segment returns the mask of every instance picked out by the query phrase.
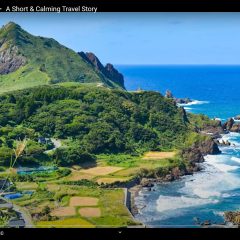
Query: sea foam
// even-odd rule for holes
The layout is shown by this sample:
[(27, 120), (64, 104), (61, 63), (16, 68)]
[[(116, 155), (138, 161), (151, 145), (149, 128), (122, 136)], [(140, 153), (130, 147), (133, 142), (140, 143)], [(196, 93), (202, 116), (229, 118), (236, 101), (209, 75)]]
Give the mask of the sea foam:
[(235, 157), (231, 157), (231, 160), (234, 161), (238, 163), (240, 163), (240, 158)]
[(157, 201), (157, 211), (161, 212), (166, 211), (192, 207), (213, 203), (218, 203), (218, 200), (206, 199), (204, 199), (193, 197), (179, 196), (181, 197), (167, 196), (166, 196), (160, 195)]
[(209, 102), (210, 101), (205, 101), (193, 100), (192, 102), (186, 103), (181, 103), (183, 104), (179, 103), (178, 105), (184, 107), (188, 106), (197, 105), (208, 104)]

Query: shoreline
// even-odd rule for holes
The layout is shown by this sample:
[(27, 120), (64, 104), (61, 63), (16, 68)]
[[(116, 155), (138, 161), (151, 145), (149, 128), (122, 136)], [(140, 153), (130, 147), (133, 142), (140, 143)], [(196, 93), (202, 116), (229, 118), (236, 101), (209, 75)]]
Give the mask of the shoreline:
[[(135, 202), (135, 198), (140, 194), (138, 193), (147, 187), (148, 191), (152, 191), (152, 189), (156, 184), (169, 183), (174, 181), (179, 180), (183, 177), (188, 175), (192, 175), (200, 171), (204, 168), (199, 167), (196, 171), (194, 171), (190, 174), (187, 172), (177, 178), (169, 180), (164, 179), (166, 180), (155, 178), (145, 178), (139, 179), (139, 182), (133, 186), (129, 187), (127, 187), (127, 190), (130, 194), (130, 203), (129, 207), (126, 206), (135, 220), (139, 222), (138, 218), (137, 220), (135, 215), (139, 214), (139, 210), (140, 210), (146, 207), (145, 205), (143, 208), (139, 209)], [(238, 228), (238, 225), (237, 225), (232, 222), (227, 220), (225, 215), (224, 218), (224, 223), (220, 224), (213, 224), (207, 220), (204, 222), (200, 224), (195, 226), (199, 226), (201, 228)], [(219, 140), (222, 140), (224, 136), (230, 133), (235, 133), (230, 131), (226, 133), (218, 134), (222, 137), (214, 139), (218, 142), (218, 146), (225, 146), (220, 144)], [(145, 223), (141, 222), (142, 226), (148, 227)], [(226, 213), (230, 212), (228, 209), (227, 211), (223, 211)], [(142, 181), (146, 181), (143, 185)], [(206, 154), (205, 156), (206, 156), (210, 154)], [(223, 153), (218, 153), (221, 154)], [(205, 158), (204, 161), (205, 163)]]

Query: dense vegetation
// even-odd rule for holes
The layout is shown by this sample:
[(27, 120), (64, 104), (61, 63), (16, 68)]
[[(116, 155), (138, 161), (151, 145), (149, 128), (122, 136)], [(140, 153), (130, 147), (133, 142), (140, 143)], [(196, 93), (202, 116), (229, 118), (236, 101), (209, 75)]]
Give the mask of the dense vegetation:
[(164, 97), (160, 93), (154, 92), (140, 92), (130, 93), (125, 91), (115, 90), (111, 90), (99, 87), (85, 87), (43, 86), (36, 88), (13, 92), (0, 96), (0, 132), (1, 136), (0, 147), (0, 152), (2, 159), (8, 159), (10, 152), (6, 148), (11, 149), (14, 144), (14, 140), (25, 137), (31, 139), (28, 149), (28, 157), (33, 156), (40, 156), (43, 150), (48, 148), (37, 143), (37, 136), (54, 137), (62, 139), (69, 139), (65, 142), (70, 146), (67, 150), (63, 148), (56, 151), (55, 156), (62, 165), (67, 165), (71, 163), (80, 161), (84, 158), (95, 160), (91, 154), (108, 153), (142, 153), (149, 150), (154, 150), (175, 149), (181, 144), (189, 128), (185, 113), (182, 109), (177, 107), (173, 101)]

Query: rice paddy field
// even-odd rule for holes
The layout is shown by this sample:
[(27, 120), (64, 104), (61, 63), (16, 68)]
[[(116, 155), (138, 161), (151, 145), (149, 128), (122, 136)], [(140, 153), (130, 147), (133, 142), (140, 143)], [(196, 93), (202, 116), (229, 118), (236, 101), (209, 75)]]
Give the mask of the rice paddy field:
[[(16, 189), (20, 192), (32, 190), (33, 193), (13, 200), (14, 203), (23, 208), (31, 215), (34, 225), (41, 228), (45, 227), (49, 228), (54, 227), (60, 228), (63, 227), (86, 228), (99, 227), (97, 228), (108, 227), (124, 227), (140, 224), (132, 216), (126, 206), (124, 205), (125, 193), (124, 189), (116, 187), (112, 184), (128, 182), (135, 178), (141, 169), (153, 169), (168, 166), (173, 163), (175, 153), (171, 152), (165, 153), (150, 152), (140, 157), (125, 155), (99, 155), (96, 166), (83, 167), (75, 166), (72, 168), (66, 168), (71, 170), (67, 176), (59, 177), (52, 177), (46, 176), (45, 181), (43, 175), (39, 181), (23, 181), (15, 182)], [(111, 184), (111, 187), (104, 187)], [(50, 173), (54, 176), (55, 173)]]

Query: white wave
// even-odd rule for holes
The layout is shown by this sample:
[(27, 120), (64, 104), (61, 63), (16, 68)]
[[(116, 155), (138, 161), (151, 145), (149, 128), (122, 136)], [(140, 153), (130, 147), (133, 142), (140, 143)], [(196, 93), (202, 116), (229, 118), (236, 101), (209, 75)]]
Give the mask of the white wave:
[(227, 161), (228, 163), (229, 157), (228, 155), (208, 155), (204, 157), (206, 162), (206, 163), (210, 164), (220, 171), (225, 173), (233, 171), (238, 169), (240, 167), (238, 166), (234, 166), (226, 164)]
[(225, 141), (225, 142), (228, 141), (230, 142), (233, 148), (237, 148), (240, 147), (240, 135), (239, 133), (231, 132), (227, 134), (223, 134), (222, 137), (223, 138), (219, 140), (220, 142)]
[(232, 171), (239, 168), (239, 166), (231, 166), (226, 164), (230, 159), (230, 155), (207, 155), (205, 158), (205, 163), (203, 164), (204, 170), (200, 172), (195, 174), (189, 178), (185, 180), (185, 186), (177, 192), (190, 196), (196, 196), (203, 199), (215, 198), (219, 198), (224, 197), (224, 198), (229, 197), (227, 192), (235, 189), (239, 188), (240, 184), (240, 178), (233, 174)]
[(240, 122), (240, 120), (233, 118), (235, 122)]
[(218, 164), (216, 163), (213, 165), (221, 171), (224, 172), (228, 172), (233, 171), (239, 169), (239, 167), (237, 166), (233, 166), (225, 164)]
[(231, 132), (227, 134), (222, 134), (222, 138), (224, 139), (239, 138), (240, 138), (240, 133), (235, 132)]
[[(172, 217), (177, 215), (181, 216), (187, 212), (193, 210), (187, 208), (203, 206), (207, 204), (217, 204), (223, 198), (228, 198), (234, 196), (232, 191), (239, 188), (240, 184), (240, 178), (238, 174), (231, 172), (240, 168), (239, 163), (240, 163), (240, 159), (234, 156), (229, 154), (229, 148), (238, 152), (236, 147), (230, 146), (223, 149), (226, 149), (226, 154), (210, 155), (205, 156), (205, 162), (201, 164), (203, 168), (203, 170), (191, 176), (186, 176), (182, 178), (183, 186), (175, 189), (174, 192), (179, 194), (178, 196), (164, 195), (160, 195), (155, 204), (150, 204), (146, 203), (146, 208), (144, 211), (149, 213), (149, 217), (157, 208), (157, 211), (162, 213), (157, 216), (158, 219), (162, 219)], [(223, 135), (224, 141), (228, 140), (232, 143), (233, 141), (240, 145), (240, 134), (236, 133), (231, 133)], [(223, 212), (217, 210), (214, 214), (222, 216)], [(235, 160), (236, 165), (233, 164)]]
[(235, 157), (231, 157), (231, 160), (234, 161), (238, 163), (240, 163), (240, 158)]
[(182, 103), (184, 104), (179, 103), (178, 105), (183, 107), (188, 106), (197, 105), (208, 104), (209, 102), (210, 101), (205, 101), (193, 100), (192, 102), (186, 103)]
[(211, 120), (223, 121), (225, 119), (221, 118), (214, 118)]
[(185, 110), (188, 111), (192, 110), (192, 108), (188, 107), (184, 107)]
[(213, 211), (214, 215), (223, 217), (225, 213), (224, 211)]
[(170, 210), (174, 210), (184, 208), (199, 206), (201, 205), (218, 203), (218, 200), (207, 199), (203, 199), (194, 197), (190, 197), (180, 196), (181, 197), (165, 196), (162, 195), (158, 198), (157, 203), (157, 211), (161, 212)]
[[(220, 174), (219, 172), (211, 173), (206, 173), (202, 174), (198, 174), (194, 180), (185, 182), (185, 186), (178, 191), (180, 193), (187, 194), (185, 195), (192, 196), (196, 196), (202, 199), (220, 198), (221, 197), (225, 194), (224, 191), (233, 189), (237, 188), (240, 181), (235, 181), (235, 178), (233, 178), (224, 174)], [(227, 180), (226, 177), (230, 177)]]

